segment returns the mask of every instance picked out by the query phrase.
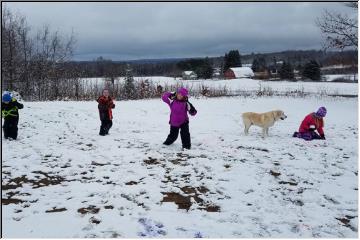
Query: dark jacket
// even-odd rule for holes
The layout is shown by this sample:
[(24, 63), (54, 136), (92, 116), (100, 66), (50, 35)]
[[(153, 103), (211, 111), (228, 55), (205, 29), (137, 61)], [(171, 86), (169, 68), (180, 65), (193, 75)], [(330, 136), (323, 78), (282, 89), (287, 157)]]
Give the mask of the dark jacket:
[(2, 116), (5, 120), (16, 119), (20, 118), (19, 117), (18, 109), (22, 109), (24, 107), (23, 104), (19, 103), (14, 97), (11, 102), (7, 103), (2, 102), (1, 104)]
[(98, 106), (100, 118), (101, 121), (106, 120), (112, 120), (113, 116), (112, 115), (112, 109), (115, 108), (115, 104), (114, 104), (112, 99), (110, 96), (107, 98), (104, 96), (100, 96), (97, 100), (98, 104), (99, 102)]

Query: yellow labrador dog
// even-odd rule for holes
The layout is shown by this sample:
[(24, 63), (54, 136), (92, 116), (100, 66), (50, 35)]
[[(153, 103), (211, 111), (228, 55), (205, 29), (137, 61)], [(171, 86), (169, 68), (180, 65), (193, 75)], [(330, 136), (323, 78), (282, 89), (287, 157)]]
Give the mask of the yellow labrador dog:
[(269, 136), (268, 133), (269, 127), (272, 127), (276, 121), (281, 120), (279, 119), (283, 120), (287, 118), (283, 111), (279, 110), (274, 110), (276, 111), (265, 112), (267, 113), (261, 113), (247, 112), (242, 114), (243, 121), (245, 129), (244, 130), (246, 136), (249, 132), (249, 129), (253, 124), (262, 128), (262, 137), (265, 138), (265, 135)]

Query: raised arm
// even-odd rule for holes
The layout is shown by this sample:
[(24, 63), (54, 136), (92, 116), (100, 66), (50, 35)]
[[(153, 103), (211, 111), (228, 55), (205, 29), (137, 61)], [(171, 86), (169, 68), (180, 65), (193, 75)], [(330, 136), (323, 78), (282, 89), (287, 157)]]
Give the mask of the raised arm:
[(162, 96), (162, 100), (170, 106), (170, 96), (173, 94), (170, 92), (165, 92)]
[(15, 105), (18, 109), (22, 109), (24, 106), (24, 105), (16, 101), (15, 100)]

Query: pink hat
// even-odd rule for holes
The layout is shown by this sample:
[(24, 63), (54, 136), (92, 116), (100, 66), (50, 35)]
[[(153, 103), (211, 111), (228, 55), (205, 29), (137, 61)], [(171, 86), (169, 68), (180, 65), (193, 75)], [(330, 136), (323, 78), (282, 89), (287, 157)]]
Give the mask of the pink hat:
[(183, 88), (179, 88), (177, 92), (181, 94), (182, 96), (187, 97), (188, 95), (188, 90), (187, 89), (182, 87)]

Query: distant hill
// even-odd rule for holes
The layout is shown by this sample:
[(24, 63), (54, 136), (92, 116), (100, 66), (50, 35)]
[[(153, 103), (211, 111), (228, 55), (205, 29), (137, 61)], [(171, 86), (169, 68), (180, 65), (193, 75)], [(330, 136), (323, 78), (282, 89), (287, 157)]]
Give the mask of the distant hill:
[[(357, 63), (357, 52), (349, 50), (350, 51), (336, 52), (325, 52), (321, 50), (289, 50), (285, 51), (266, 53), (257, 53), (247, 54), (241, 55), (241, 60), (243, 64), (251, 64), (254, 58), (264, 57), (268, 65), (272, 65), (276, 61), (286, 61), (291, 62), (294, 66), (298, 65), (302, 65), (308, 61), (313, 59), (319, 62), (320, 64), (325, 66), (330, 65), (342, 64), (345, 60), (345, 64), (351, 64), (350, 62), (352, 61)], [(127, 60), (121, 61), (111, 61), (114, 63), (118, 63), (122, 64), (126, 63), (135, 64), (167, 64), (171, 63), (175, 64), (181, 61), (188, 59), (199, 59), (205, 57), (195, 57), (191, 58), (170, 58), (148, 59)], [(208, 57), (213, 63), (214, 67), (220, 67), (223, 61), (223, 56), (217, 57)], [(89, 63), (94, 61), (74, 61), (80, 63)]]
[[(73, 61), (68, 63), (76, 65), (79, 73), (84, 77), (122, 76), (124, 74), (127, 62), (131, 64), (135, 75), (140, 76), (181, 76), (181, 70), (177, 65), (178, 62), (189, 59), (201, 59), (205, 57), (198, 57), (194, 58), (171, 58), (149, 59), (141, 59), (125, 61), (113, 61), (105, 59), (90, 61)], [(242, 64), (251, 64), (255, 58), (264, 58), (268, 67), (273, 66), (276, 62), (283, 61), (289, 62), (293, 65), (295, 69), (300, 69), (310, 60), (316, 60), (320, 65), (322, 67), (338, 65), (343, 65), (354, 66), (349, 69), (342, 71), (328, 72), (331, 73), (345, 73), (357, 71), (357, 64), (358, 60), (356, 51), (330, 52), (326, 52), (319, 50), (290, 50), (286, 51), (269, 53), (254, 53), (241, 55), (241, 60)], [(218, 57), (208, 57), (214, 68), (221, 68), (224, 60), (222, 55)]]

